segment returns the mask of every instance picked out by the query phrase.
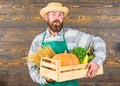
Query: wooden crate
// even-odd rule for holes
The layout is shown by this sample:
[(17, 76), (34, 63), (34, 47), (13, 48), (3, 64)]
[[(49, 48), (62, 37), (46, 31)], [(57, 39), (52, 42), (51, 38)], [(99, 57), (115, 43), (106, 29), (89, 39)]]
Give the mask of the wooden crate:
[[(40, 75), (43, 76), (50, 78), (58, 82), (70, 80), (76, 79), (83, 78), (86, 76), (87, 70), (86, 68), (85, 70), (85, 68), (87, 64), (74, 65), (70, 66), (61, 67), (61, 65), (60, 61), (56, 60), (55, 60), (48, 58), (43, 57), (42, 59), (41, 57), (40, 71)], [(101, 65), (97, 73), (97, 75), (103, 74), (103, 66)], [(52, 64), (53, 63), (55, 64)]]

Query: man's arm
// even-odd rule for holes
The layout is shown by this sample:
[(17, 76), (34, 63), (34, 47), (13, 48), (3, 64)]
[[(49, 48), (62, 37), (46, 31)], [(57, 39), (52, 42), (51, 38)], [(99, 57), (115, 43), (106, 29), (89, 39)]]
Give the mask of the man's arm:
[(47, 84), (46, 78), (45, 77), (41, 77), (40, 74), (40, 72), (38, 66), (37, 66), (34, 64), (29, 60), (27, 61), (29, 72), (29, 73), (33, 81), (38, 83), (41, 84)]
[[(41, 77), (40, 75), (40, 71), (37, 65), (35, 65), (30, 59), (28, 60), (27, 61), (29, 72), (29, 73), (33, 81), (38, 83), (41, 84), (47, 84), (46, 78), (45, 77)], [(39, 48), (40, 50), (41, 43), (38, 39), (37, 41), (38, 38), (35, 38), (33, 41), (29, 51), (29, 54), (35, 53)]]
[(105, 43), (102, 39), (98, 37), (94, 37), (93, 40), (94, 44), (93, 45), (95, 58), (88, 64), (86, 68), (88, 69), (88, 71), (86, 77), (86, 78), (90, 77), (91, 78), (95, 76), (96, 76), (98, 70), (100, 65), (102, 64), (103, 61), (104, 63), (106, 56), (106, 47)]

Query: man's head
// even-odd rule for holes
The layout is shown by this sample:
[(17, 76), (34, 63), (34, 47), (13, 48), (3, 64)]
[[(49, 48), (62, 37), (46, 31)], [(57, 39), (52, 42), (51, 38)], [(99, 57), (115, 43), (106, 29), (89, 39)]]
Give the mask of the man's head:
[(40, 10), (40, 15), (41, 15), (43, 19), (45, 19), (47, 23), (49, 28), (54, 32), (58, 32), (62, 29), (63, 25), (63, 19), (68, 13), (68, 8), (67, 7), (63, 7), (61, 3), (57, 3), (53, 2), (55, 3), (49, 3), (47, 6)]

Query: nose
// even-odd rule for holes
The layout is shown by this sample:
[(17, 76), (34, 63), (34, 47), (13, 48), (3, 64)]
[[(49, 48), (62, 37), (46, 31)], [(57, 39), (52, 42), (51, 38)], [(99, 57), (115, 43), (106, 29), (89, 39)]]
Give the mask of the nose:
[(55, 19), (59, 19), (59, 15), (57, 15), (56, 14)]

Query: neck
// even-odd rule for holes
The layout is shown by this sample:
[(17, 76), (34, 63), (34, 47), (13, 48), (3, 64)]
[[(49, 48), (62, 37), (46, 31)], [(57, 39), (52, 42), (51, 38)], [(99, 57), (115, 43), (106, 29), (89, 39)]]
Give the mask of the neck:
[(50, 33), (51, 34), (54, 36), (55, 36), (59, 33), (55, 32), (54, 32), (48, 28), (48, 30)]

